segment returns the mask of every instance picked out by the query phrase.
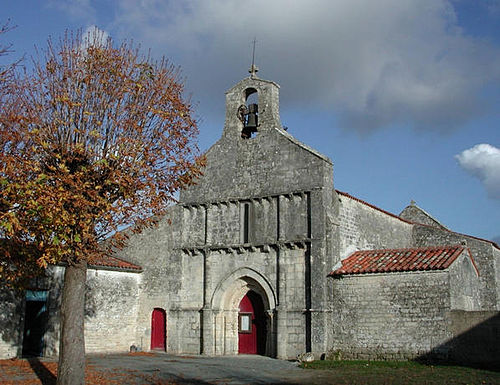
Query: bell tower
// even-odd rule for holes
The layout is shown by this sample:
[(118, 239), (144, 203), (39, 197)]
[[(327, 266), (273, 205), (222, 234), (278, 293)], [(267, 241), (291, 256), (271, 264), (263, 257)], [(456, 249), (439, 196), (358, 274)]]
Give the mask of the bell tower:
[(233, 140), (250, 140), (263, 132), (277, 128), (282, 129), (279, 113), (279, 85), (271, 81), (260, 79), (256, 74), (258, 69), (253, 63), (249, 70), (250, 76), (242, 80), (226, 92), (226, 113), (223, 137)]

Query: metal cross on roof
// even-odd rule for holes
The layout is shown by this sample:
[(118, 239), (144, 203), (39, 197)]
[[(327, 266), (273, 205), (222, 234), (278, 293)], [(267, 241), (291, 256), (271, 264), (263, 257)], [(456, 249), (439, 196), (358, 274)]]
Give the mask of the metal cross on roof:
[(259, 69), (258, 68), (255, 64), (255, 54), (256, 40), (254, 37), (253, 44), (252, 63), (250, 69), (249, 68), (250, 77), (252, 78), (256, 77), (256, 73), (257, 73)]

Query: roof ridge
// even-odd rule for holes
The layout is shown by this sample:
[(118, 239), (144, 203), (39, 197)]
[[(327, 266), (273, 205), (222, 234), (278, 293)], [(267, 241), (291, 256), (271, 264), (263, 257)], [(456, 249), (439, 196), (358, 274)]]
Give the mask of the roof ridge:
[[(449, 230), (447, 227), (447, 226), (444, 225), (437, 219), (435, 217), (419, 206), (413, 201), (412, 201), (409, 206), (406, 207), (403, 211), (408, 207), (415, 207), (428, 217), (435, 222), (444, 229)], [(422, 224), (419, 222), (413, 222), (415, 223)]]
[[(388, 211), (380, 208), (348, 193), (335, 189), (338, 194), (343, 195), (347, 197), (357, 201), (372, 208), (409, 224), (424, 226), (429, 227), (436, 229), (434, 226), (404, 219), (399, 216)], [(440, 224), (443, 228), (437, 230), (440, 230), (446, 231), (451, 233), (489, 243), (494, 247), (500, 250), (500, 245), (495, 242), (491, 240), (475, 236), (454, 231), (449, 229), (431, 216), (424, 210), (417, 206), (421, 210), (428, 215), (434, 220)]]
[(359, 202), (365, 205), (383, 213), (400, 220), (401, 221), (410, 224), (414, 224), (417, 222), (414, 222), (404, 219), (397, 215), (386, 210), (380, 208), (363, 200), (352, 195), (346, 192), (345, 192), (335, 189), (335, 190), (338, 194), (343, 195), (354, 200)]
[(304, 149), (319, 158), (331, 164), (333, 164), (333, 163), (329, 157), (314, 149), (301, 141), (286, 131), (282, 128), (280, 128), (274, 127), (274, 129), (293, 143)]
[[(351, 253), (351, 255), (357, 253), (367, 253), (394, 252), (421, 251), (425, 251), (437, 249), (446, 249), (461, 248), (465, 248), (466, 246), (459, 244), (450, 244), (446, 245), (423, 246), (415, 247), (391, 248), (374, 249), (360, 250)], [(348, 258), (348, 257), (343, 260)]]
[[(494, 247), (500, 250), (500, 245), (495, 242), (494, 241), (479, 237), (454, 231), (449, 229), (445, 227), (445, 228), (438, 230), (443, 230), (457, 235), (466, 237), (470, 238), (489, 243), (490, 244)], [(413, 224), (422, 226), (429, 227), (436, 229), (434, 226), (426, 224), (415, 222), (413, 222)]]
[[(99, 266), (121, 270), (127, 270), (142, 271), (142, 267), (126, 260), (115, 256), (107, 255), (105, 256), (101, 256), (97, 258), (89, 263), (90, 266)], [(111, 263), (111, 261), (116, 261), (116, 264)], [(110, 262), (106, 263), (106, 261), (107, 260)]]

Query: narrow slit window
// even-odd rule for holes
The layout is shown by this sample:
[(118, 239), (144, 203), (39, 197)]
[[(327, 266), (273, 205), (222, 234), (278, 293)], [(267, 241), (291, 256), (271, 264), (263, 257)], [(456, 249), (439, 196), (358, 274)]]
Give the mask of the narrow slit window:
[(241, 242), (245, 244), (251, 242), (252, 236), (251, 237), (252, 229), (252, 207), (250, 202), (243, 202), (241, 206), (240, 217), (240, 222), (241, 226), (240, 228)]
[(249, 230), (250, 222), (249, 224), (250, 210), (249, 203), (245, 203), (244, 205), (243, 234), (243, 242), (248, 244), (249, 240)]

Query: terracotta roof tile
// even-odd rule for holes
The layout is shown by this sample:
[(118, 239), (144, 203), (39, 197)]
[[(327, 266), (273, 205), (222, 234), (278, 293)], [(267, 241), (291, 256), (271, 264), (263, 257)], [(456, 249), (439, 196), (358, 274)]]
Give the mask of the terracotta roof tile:
[(118, 270), (133, 271), (138, 271), (136, 272), (142, 271), (142, 268), (139, 266), (123, 260), (115, 257), (109, 256), (103, 257), (97, 257), (92, 260), (89, 264), (89, 266), (97, 268), (101, 267), (104, 268), (109, 268)]
[(331, 272), (328, 276), (336, 276), (358, 274), (415, 271), (440, 270), (447, 269), (466, 248), (460, 245), (455, 246), (448, 246), (417, 248), (372, 250), (357, 251), (342, 261), (341, 267)]

